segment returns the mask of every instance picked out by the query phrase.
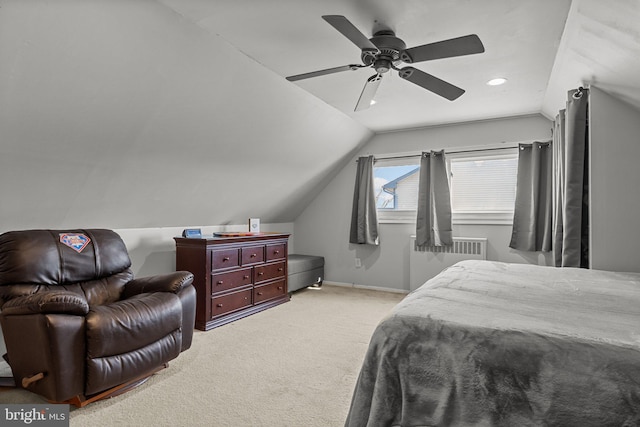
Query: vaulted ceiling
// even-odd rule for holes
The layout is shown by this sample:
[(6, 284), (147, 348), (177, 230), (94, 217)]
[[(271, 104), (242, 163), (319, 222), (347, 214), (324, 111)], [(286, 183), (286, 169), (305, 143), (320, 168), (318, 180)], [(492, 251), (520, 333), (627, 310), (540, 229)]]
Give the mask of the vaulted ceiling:
[[(455, 101), (447, 100), (402, 79), (393, 70), (385, 74), (376, 95), (376, 104), (367, 110), (354, 112), (354, 108), (367, 78), (376, 73), (371, 67), (292, 82), (375, 132), (541, 112), (551, 118), (562, 108), (566, 92), (580, 85), (595, 83), (636, 101), (640, 84), (640, 42), (637, 24), (640, 20), (640, 3), (636, 0), (617, 0), (605, 2), (597, 0), (488, 0), (482, 1), (460, 0), (349, 0), (270, 0), (200, 1), (160, 0), (165, 4), (207, 32), (218, 35), (245, 54), (282, 77), (350, 64), (361, 64), (359, 48), (320, 17), (324, 15), (343, 15), (368, 38), (381, 29), (390, 29), (410, 47), (476, 33), (485, 47), (485, 53), (418, 63), (414, 66), (467, 91)], [(491, 87), (485, 83), (495, 77), (508, 78), (506, 85)]]
[[(551, 119), (562, 106), (567, 90), (589, 83), (640, 106), (640, 13), (638, 0), (517, 0), (395, 0), (63, 0), (0, 0), (0, 230), (39, 227), (153, 227), (240, 223), (255, 215), (267, 222), (292, 221), (334, 174), (377, 132), (507, 116), (542, 113)], [(361, 69), (294, 82), (286, 81), (285, 76), (359, 62), (360, 50), (320, 17), (329, 14), (346, 16), (368, 38), (376, 28), (392, 28), (410, 47), (468, 34), (478, 34), (486, 49), (482, 54), (424, 62), (415, 66), (466, 90), (457, 101), (448, 101), (404, 80), (393, 71), (384, 76), (372, 108), (357, 113), (352, 110), (371, 69)], [(509, 79), (505, 86), (489, 87), (484, 83), (496, 75)]]

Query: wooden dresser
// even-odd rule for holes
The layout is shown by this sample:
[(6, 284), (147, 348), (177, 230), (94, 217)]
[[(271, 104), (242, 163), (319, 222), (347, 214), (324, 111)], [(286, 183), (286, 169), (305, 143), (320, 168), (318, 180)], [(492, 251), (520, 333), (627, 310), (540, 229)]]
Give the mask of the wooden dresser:
[(176, 237), (176, 270), (185, 270), (194, 273), (194, 283), (197, 293), (195, 328), (202, 330), (208, 330), (289, 301), (287, 285), (287, 259), (289, 234), (275, 233), (261, 233), (261, 235), (233, 237), (185, 238)]

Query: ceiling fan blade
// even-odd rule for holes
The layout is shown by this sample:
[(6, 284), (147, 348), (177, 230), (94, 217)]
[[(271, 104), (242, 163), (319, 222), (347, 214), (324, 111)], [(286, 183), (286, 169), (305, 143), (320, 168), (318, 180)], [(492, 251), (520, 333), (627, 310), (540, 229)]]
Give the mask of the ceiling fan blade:
[(330, 68), (307, 73), (300, 74), (291, 76), (285, 78), (289, 81), (295, 81), (325, 75), (345, 71), (351, 70), (355, 70), (359, 68), (366, 67), (366, 65), (356, 64), (348, 65)]
[(472, 54), (481, 53), (485, 51), (483, 44), (477, 35), (473, 34), (465, 36), (419, 46), (407, 49), (401, 53), (400, 58), (403, 62), (410, 63), (414, 63), (423, 61), (467, 55)]
[(360, 111), (369, 108), (376, 93), (379, 85), (382, 79), (382, 74), (376, 74), (370, 77), (369, 77), (362, 91), (354, 111)]
[(413, 67), (405, 67), (399, 70), (399, 75), (400, 77), (426, 89), (451, 101), (455, 100), (462, 95), (465, 91), (460, 88), (438, 78)]
[(351, 41), (362, 50), (369, 50), (377, 52), (378, 48), (344, 16), (338, 15), (325, 15), (321, 17)]

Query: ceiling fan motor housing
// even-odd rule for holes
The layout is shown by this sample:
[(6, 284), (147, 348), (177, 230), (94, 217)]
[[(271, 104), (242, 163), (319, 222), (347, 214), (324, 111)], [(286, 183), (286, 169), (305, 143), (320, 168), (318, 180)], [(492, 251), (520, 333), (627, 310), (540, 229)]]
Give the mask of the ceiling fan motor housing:
[(389, 71), (394, 65), (400, 61), (400, 53), (406, 49), (406, 45), (403, 40), (395, 36), (394, 32), (390, 30), (377, 31), (370, 40), (378, 49), (378, 52), (366, 49), (362, 50), (361, 59), (366, 66), (372, 65), (379, 74)]

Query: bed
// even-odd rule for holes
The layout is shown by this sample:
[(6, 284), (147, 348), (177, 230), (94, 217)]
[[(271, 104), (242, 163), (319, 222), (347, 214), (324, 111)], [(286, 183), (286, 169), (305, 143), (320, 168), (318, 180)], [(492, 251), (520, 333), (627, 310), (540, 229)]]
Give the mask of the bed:
[(455, 264), (408, 295), (377, 327), (371, 339), (354, 391), (346, 426), (614, 426), (640, 426), (640, 274), (549, 267), (470, 260)]

